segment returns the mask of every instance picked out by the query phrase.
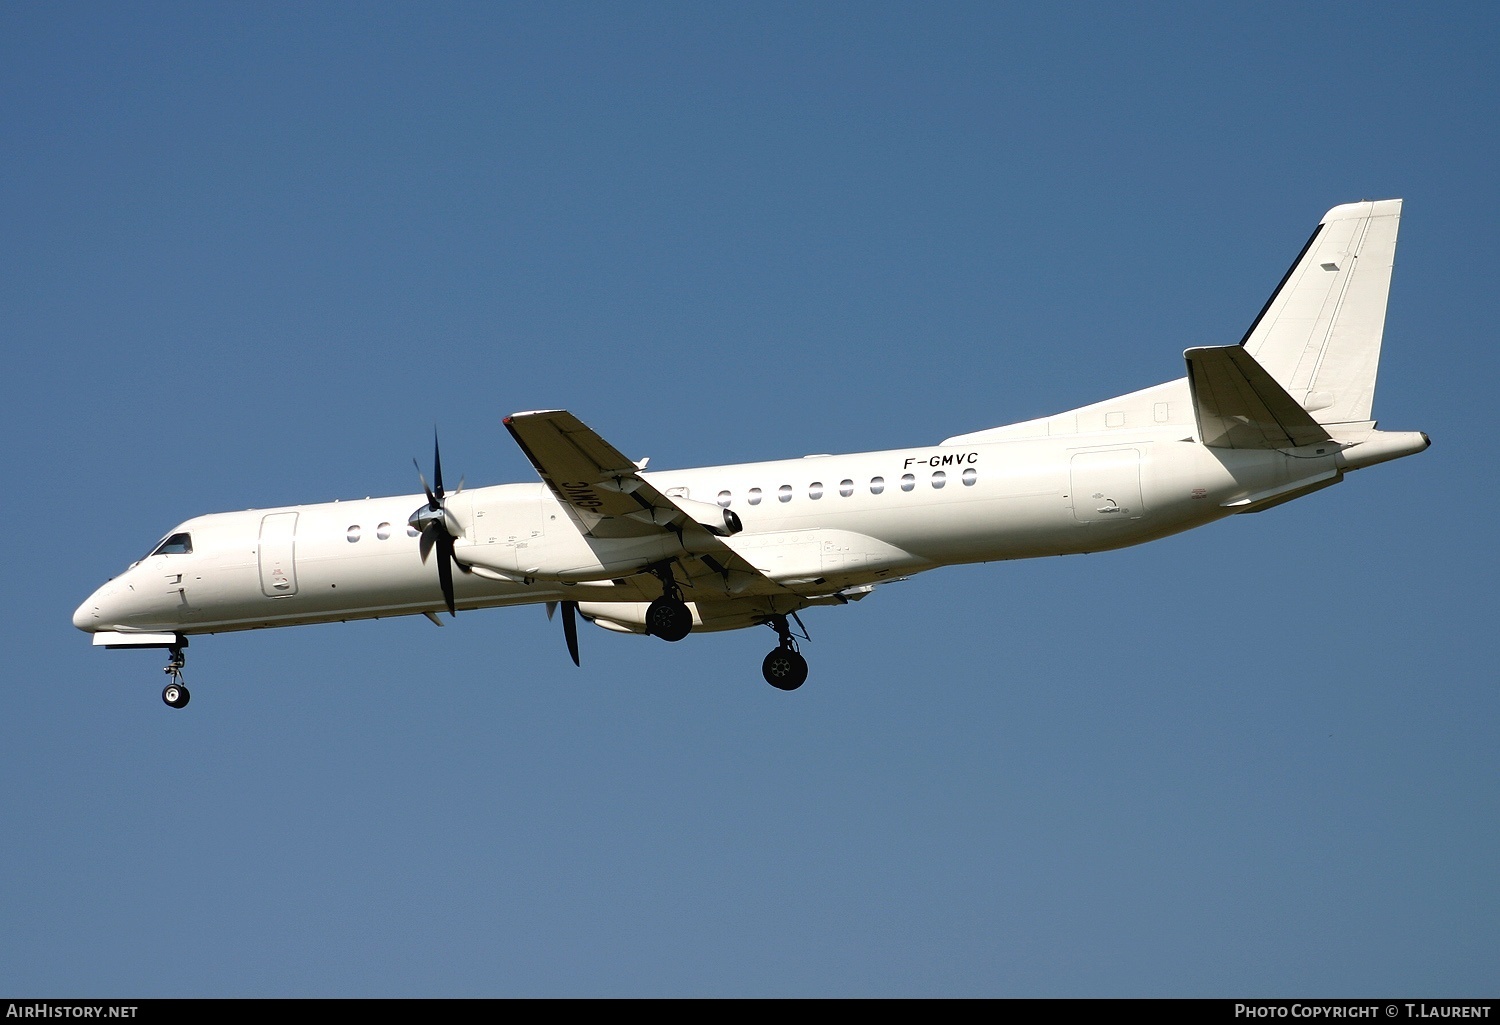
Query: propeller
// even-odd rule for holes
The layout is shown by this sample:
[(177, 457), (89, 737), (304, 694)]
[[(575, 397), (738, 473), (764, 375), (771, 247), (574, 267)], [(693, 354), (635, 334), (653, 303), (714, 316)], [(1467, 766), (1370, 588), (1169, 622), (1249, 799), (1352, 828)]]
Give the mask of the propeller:
[[(578, 643), (577, 624), (576, 620), (578, 605), (577, 601), (567, 600), (560, 603), (562, 608), (564, 633), (568, 649), (575, 666), (581, 666)], [(551, 620), (559, 602), (548, 602), (546, 606), (548, 619)]]
[[(454, 541), (460, 534), (458, 522), (446, 508), (438, 438), (434, 431), (434, 487), (430, 486), (415, 459), (413, 461), (418, 471), (427, 500), (426, 505), (417, 509), (408, 520), (408, 525), (419, 531), (419, 553), (424, 564), (435, 547), (438, 553), (437, 566), (440, 586), (446, 606), (452, 617), (456, 615), (452, 570), (455, 565), (464, 573), (471, 572), (470, 568), (457, 561), (454, 551)], [(462, 480), (455, 494), (462, 490)]]

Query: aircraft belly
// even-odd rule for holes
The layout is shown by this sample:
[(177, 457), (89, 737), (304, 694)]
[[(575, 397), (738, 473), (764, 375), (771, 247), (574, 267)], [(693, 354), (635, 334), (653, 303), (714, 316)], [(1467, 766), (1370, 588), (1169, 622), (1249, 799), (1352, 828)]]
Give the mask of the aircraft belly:
[[(879, 579), (893, 573), (914, 572), (931, 564), (898, 547), (872, 536), (850, 530), (831, 528), (811, 528), (735, 535), (724, 542), (747, 562), (772, 582), (784, 586), (818, 585), (832, 577), (856, 579)], [(752, 584), (743, 590), (753, 594), (761, 589)]]

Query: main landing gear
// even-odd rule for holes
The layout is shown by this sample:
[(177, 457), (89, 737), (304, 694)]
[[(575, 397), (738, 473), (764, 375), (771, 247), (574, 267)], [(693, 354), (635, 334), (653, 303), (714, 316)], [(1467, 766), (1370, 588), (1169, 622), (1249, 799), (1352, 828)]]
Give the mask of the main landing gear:
[[(661, 582), (663, 594), (648, 604), (645, 615), (645, 626), (647, 634), (672, 642), (680, 641), (691, 632), (693, 624), (691, 611), (683, 599), (669, 562), (651, 567), (651, 571)], [(773, 613), (763, 621), (777, 632), (779, 644), (763, 661), (762, 672), (766, 681), (780, 690), (791, 691), (800, 687), (808, 677), (809, 667), (793, 634), (786, 615)], [(801, 627), (801, 622), (794, 612), (792, 616)], [(805, 627), (801, 636), (806, 637)]]
[(646, 609), (645, 622), (647, 633), (670, 642), (680, 641), (690, 633), (692, 628), (692, 614), (681, 596), (669, 563), (652, 569), (663, 585), (663, 595), (650, 603)]
[(170, 678), (170, 682), (163, 688), (162, 697), (164, 703), (173, 708), (180, 709), (189, 704), (190, 692), (182, 681), (185, 662), (184, 645), (175, 645), (169, 648), (169, 661), (163, 671)]
[(806, 680), (809, 669), (806, 660), (800, 653), (796, 639), (792, 634), (786, 616), (777, 614), (769, 618), (766, 623), (776, 630), (779, 640), (778, 647), (767, 655), (763, 661), (762, 669), (765, 680), (773, 686), (784, 691), (791, 691), (800, 687)]

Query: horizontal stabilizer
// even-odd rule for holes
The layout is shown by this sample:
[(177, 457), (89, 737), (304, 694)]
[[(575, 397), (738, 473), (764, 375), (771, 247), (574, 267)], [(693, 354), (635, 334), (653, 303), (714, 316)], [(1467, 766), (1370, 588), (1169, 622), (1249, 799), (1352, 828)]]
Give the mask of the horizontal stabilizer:
[(1277, 449), (1294, 448), (1330, 440), (1328, 432), (1243, 348), (1235, 346), (1193, 348), (1185, 352), (1190, 387), (1202, 443), (1208, 447), (1240, 449)]

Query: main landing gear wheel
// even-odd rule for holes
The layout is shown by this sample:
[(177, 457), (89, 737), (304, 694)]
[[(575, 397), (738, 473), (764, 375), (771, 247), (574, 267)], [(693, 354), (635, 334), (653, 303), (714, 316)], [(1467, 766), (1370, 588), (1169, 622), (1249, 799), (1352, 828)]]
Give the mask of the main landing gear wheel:
[(669, 642), (680, 641), (688, 635), (692, 628), (692, 615), (686, 604), (676, 597), (664, 596), (652, 601), (647, 609), (645, 619), (647, 632)]
[(661, 582), (663, 591), (662, 596), (652, 601), (648, 606), (645, 617), (646, 632), (669, 642), (680, 641), (690, 633), (692, 628), (692, 614), (681, 596), (670, 562), (663, 562), (648, 568)]
[(786, 616), (777, 614), (765, 621), (777, 632), (779, 642), (778, 647), (767, 655), (763, 661), (762, 670), (765, 680), (773, 686), (784, 691), (791, 691), (801, 687), (808, 675), (808, 664), (799, 651), (797, 642), (792, 633)]
[(809, 668), (805, 658), (797, 651), (787, 648), (776, 648), (765, 657), (762, 668), (764, 679), (774, 687), (784, 691), (791, 691), (800, 687), (806, 680)]
[(169, 683), (162, 692), (162, 699), (170, 707), (180, 709), (186, 706), (190, 700), (190, 694), (187, 688), (179, 683)]

